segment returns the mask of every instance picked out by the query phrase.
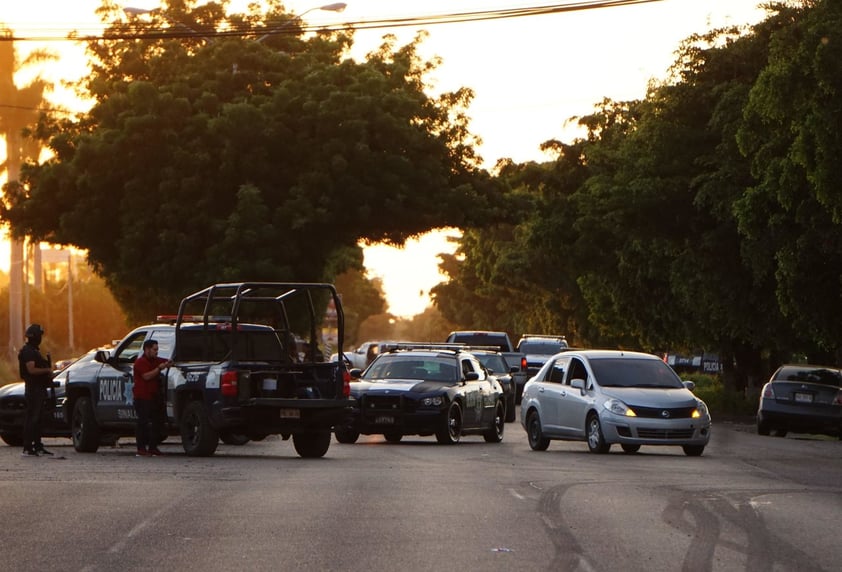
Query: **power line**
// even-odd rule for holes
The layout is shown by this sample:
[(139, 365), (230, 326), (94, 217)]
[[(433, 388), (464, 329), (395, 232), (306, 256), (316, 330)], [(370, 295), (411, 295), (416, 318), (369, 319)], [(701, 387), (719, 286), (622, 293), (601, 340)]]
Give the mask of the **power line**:
[(289, 26), (289, 21), (259, 28), (239, 26), (218, 30), (197, 31), (176, 25), (168, 28), (156, 28), (129, 24), (121, 29), (102, 32), (101, 27), (88, 34), (75, 30), (48, 29), (43, 35), (26, 35), (18, 36), (13, 33), (0, 34), (0, 41), (83, 41), (103, 39), (118, 40), (181, 38), (196, 38), (245, 37), (269, 35), (294, 34), (305, 32), (326, 31), (384, 29), (458, 23), (476, 22), (532, 16), (537, 16), (605, 8), (612, 8), (664, 1), (660, 0), (585, 0), (561, 4), (477, 11), (373, 20), (351, 21), (328, 25), (303, 25), (296, 27)]

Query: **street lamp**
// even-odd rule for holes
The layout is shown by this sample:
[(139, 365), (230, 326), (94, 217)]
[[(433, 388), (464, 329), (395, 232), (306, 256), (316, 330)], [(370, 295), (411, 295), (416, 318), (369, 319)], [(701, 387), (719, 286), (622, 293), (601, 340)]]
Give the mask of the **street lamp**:
[(310, 12), (318, 10), (323, 11), (342, 12), (347, 6), (347, 4), (342, 2), (339, 2), (311, 8), (294, 17), (295, 18), (289, 20), (272, 32), (265, 34), (256, 40), (257, 42), (261, 42), (270, 36), (279, 34), (285, 28), (292, 25), (296, 20), (300, 20), (303, 16)]

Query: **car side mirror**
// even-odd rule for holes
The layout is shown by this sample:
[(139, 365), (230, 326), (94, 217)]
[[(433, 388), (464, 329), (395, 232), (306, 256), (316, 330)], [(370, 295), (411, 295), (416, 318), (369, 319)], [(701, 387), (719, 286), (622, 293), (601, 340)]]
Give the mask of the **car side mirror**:
[(99, 350), (95, 353), (94, 360), (101, 363), (107, 363), (109, 358), (109, 353), (105, 350)]
[(478, 380), (480, 376), (478, 372), (473, 371), (465, 374), (465, 381), (474, 381)]
[(361, 377), (362, 371), (361, 369), (357, 368), (352, 368), (349, 372), (351, 378), (354, 379), (358, 379)]
[(694, 390), (696, 386), (695, 382), (688, 380), (682, 380), (682, 382), (686, 389), (691, 390), (689, 391), (694, 391)]
[(571, 380), (571, 386), (574, 388), (579, 389), (582, 394), (584, 394), (586, 385), (586, 383), (584, 379), (577, 378)]

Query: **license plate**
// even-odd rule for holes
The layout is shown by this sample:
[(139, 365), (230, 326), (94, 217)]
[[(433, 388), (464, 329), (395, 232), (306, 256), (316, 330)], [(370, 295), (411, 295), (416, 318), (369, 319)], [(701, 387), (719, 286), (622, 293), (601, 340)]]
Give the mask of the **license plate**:
[(300, 419), (300, 409), (285, 408), (281, 408), (280, 411), (280, 418), (285, 419)]
[(802, 393), (795, 393), (795, 401), (799, 403), (812, 403), (814, 397), (810, 394)]
[(394, 424), (394, 417), (390, 416), (377, 416), (375, 419), (375, 423), (378, 424)]

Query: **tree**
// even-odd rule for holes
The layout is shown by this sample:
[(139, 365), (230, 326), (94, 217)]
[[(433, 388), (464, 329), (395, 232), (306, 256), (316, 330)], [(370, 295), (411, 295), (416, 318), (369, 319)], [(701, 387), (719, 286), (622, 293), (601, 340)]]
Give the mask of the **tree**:
[(365, 340), (360, 339), (359, 334), (361, 325), (370, 317), (385, 313), (387, 305), (382, 288), (382, 281), (378, 278), (370, 279), (366, 278), (362, 264), (362, 256), (360, 255), (358, 267), (351, 268), (338, 275), (334, 283), (337, 290), (342, 299), (345, 319), (345, 333), (346, 347), (351, 348)]
[[(82, 84), (96, 104), (82, 121), (43, 122), (41, 131), (56, 158), (25, 170), (23, 187), (12, 196), (4, 213), (17, 233), (88, 249), (90, 261), (132, 318), (154, 314), (162, 307), (174, 307), (185, 293), (227, 277), (251, 280), (327, 281), (353, 261), (341, 257), (362, 240), (396, 243), (434, 227), (468, 225), (483, 220), (499, 198), (498, 190), (478, 168), (465, 110), (473, 95), (466, 88), (434, 98), (425, 95), (425, 76), (436, 66), (417, 57), (418, 39), (400, 48), (390, 36), (361, 63), (344, 57), (352, 41), (352, 32), (320, 33), (306, 40), (296, 34), (277, 34), (259, 42), (251, 38), (214, 35), (214, 30), (255, 28), (290, 19), (278, 4), (271, 3), (264, 13), (252, 5), (247, 13), (226, 15), (220, 4), (173, 0), (149, 25), (152, 31), (166, 30), (165, 20), (208, 35), (183, 38), (119, 39), (142, 24), (114, 19), (104, 39), (88, 44), (94, 70)], [(104, 3), (103, 14), (115, 16), (116, 6)]]
[[(24, 130), (36, 123), (41, 105), (44, 101), (44, 94), (51, 84), (39, 76), (32, 80), (29, 85), (19, 88), (14, 83), (14, 73), (24, 67), (49, 59), (54, 56), (43, 50), (34, 50), (23, 62), (18, 61), (13, 41), (0, 41), (0, 125), (0, 134), (4, 137), (6, 145), (6, 162), (0, 166), (0, 172), (7, 171), (8, 179), (5, 194), (17, 184), (20, 172), (21, 164), (24, 160), (37, 160), (41, 147), (35, 140), (24, 136)], [(23, 343), (23, 319), (21, 310), (23, 305), (23, 238), (19, 235), (14, 235), (11, 240), (10, 249), (9, 328), (9, 356), (14, 357), (18, 345)], [(12, 32), (0, 26), (0, 35), (10, 38)]]

